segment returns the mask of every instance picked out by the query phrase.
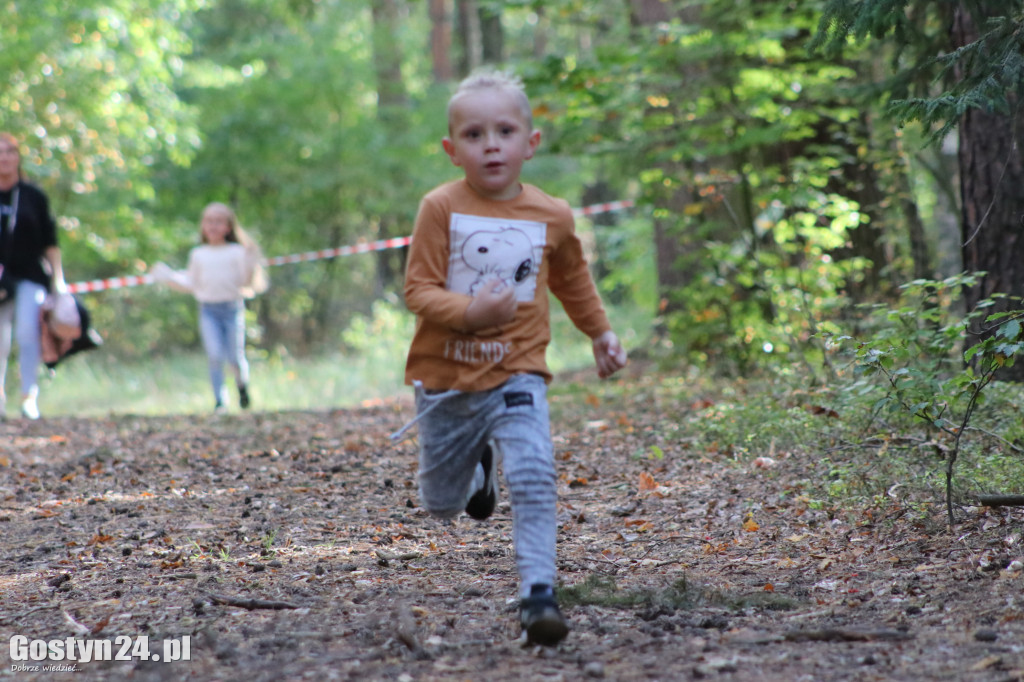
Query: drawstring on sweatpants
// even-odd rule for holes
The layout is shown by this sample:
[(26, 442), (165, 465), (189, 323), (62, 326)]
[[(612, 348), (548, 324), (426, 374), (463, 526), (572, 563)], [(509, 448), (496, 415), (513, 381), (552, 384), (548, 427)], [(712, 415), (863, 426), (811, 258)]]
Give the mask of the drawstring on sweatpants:
[[(396, 444), (406, 432), (410, 429), (422, 418), (445, 400), (463, 393), (455, 389), (450, 389), (439, 393), (429, 395), (431, 403), (415, 416), (412, 420), (408, 422), (398, 431), (390, 435), (390, 439)], [(417, 393), (423, 390), (422, 381), (416, 380), (413, 383), (414, 388)]]

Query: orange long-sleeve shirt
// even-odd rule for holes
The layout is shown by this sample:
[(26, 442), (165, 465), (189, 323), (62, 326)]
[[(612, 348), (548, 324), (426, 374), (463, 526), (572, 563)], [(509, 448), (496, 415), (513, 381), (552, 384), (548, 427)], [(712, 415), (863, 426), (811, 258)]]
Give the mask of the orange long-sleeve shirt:
[[(420, 204), (408, 258), (404, 291), (407, 306), (418, 318), (404, 373), (407, 384), (419, 380), (426, 389), (486, 390), (499, 385), (516, 373), (535, 373), (550, 381), (545, 352), (550, 339), (549, 290), (559, 299), (573, 323), (592, 339), (611, 329), (574, 228), (574, 220), (569, 204), (525, 183), (518, 197), (505, 201), (488, 200), (475, 193), (463, 179), (446, 183), (427, 194)], [(466, 310), (479, 286), (496, 277), (515, 288), (519, 307), (512, 323), (471, 333), (462, 328)]]

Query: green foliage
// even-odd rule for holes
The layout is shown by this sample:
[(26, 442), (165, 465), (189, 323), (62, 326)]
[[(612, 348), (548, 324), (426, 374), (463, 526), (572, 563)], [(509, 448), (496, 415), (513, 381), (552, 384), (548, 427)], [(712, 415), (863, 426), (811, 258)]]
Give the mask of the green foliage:
[[(41, 382), (39, 405), (44, 416), (102, 417), (109, 414), (169, 415), (178, 414), (206, 414), (212, 411), (213, 404), (206, 359), (200, 350), (162, 355), (143, 360), (125, 361), (100, 349), (76, 356), (59, 365), (54, 376)], [(335, 407), (349, 407), (399, 394), (403, 391), (402, 362), (380, 364), (368, 362), (357, 355), (336, 353), (310, 358), (299, 358), (262, 352), (250, 352), (251, 388), (254, 409), (258, 411), (325, 410)], [(8, 372), (8, 395), (17, 395), (16, 376)], [(231, 412), (237, 411), (237, 405), (229, 405)], [(9, 402), (8, 410), (17, 406)]]
[[(429, 55), (430, 20), (426, 3), (402, 3), (396, 24), (379, 31), (371, 3), (346, 0), (84, 0), (68, 7), (55, 0), (18, 1), (15, 21), (0, 24), (0, 108), (5, 126), (34, 137), (27, 166), (52, 191), (62, 226), (69, 281), (143, 272), (158, 258), (179, 267), (198, 240), (198, 215), (208, 200), (229, 201), (270, 257), (408, 233), (422, 192), (459, 174), (440, 150), (445, 102), (453, 84), (434, 82)], [(662, 325), (674, 347), (706, 363), (737, 370), (822, 356), (813, 335), (846, 307), (868, 264), (851, 249), (852, 236), (867, 225), (893, 234), (891, 213), (861, 201), (843, 177), (850, 168), (898, 168), (861, 123), (878, 105), (860, 90), (878, 71), (878, 57), (844, 41), (840, 59), (806, 52), (807, 42), (822, 20), (821, 2), (716, 1), (673, 8), (668, 20), (641, 24), (631, 5), (605, 0), (482, 4), (502, 17), (508, 66), (525, 76), (543, 139), (539, 154), (525, 167), (524, 178), (577, 205), (584, 187), (601, 181), (619, 198), (640, 198), (640, 207), (626, 219), (593, 230), (603, 295), (650, 316), (661, 300), (671, 305)], [(399, 295), (403, 252), (397, 251), (272, 269), (272, 290), (250, 305), (250, 327), (273, 356), (334, 353), (379, 314), (373, 301)], [(194, 307), (187, 296), (143, 289), (95, 296), (94, 314), (111, 350), (126, 358), (196, 346)], [(1016, 68), (1005, 43), (1009, 24), (994, 22), (988, 42), (955, 58), (982, 66), (985, 55), (1001, 54), (999, 84)], [(398, 51), (402, 82), (379, 82), (378, 55)], [(684, 259), (660, 263), (662, 245), (683, 244)], [(658, 290), (658, 283), (671, 270), (687, 273), (688, 282)], [(841, 17), (852, 8), (833, 1), (827, 11)]]
[(69, 278), (84, 271), (96, 276), (132, 273), (136, 257), (146, 257), (145, 219), (139, 207), (155, 195), (148, 170), (157, 155), (185, 164), (199, 143), (194, 111), (179, 99), (172, 86), (190, 46), (188, 32), (198, 0), (83, 0), (70, 3), (53, 0), (19, 0), (5, 4), (6, 19), (0, 25), (0, 127), (22, 138), (25, 171), (48, 191), (60, 224)]
[[(859, 118), (871, 101), (854, 98), (862, 52), (841, 63), (806, 54), (804, 47), (820, 15), (815, 3), (761, 3), (708, 3), (681, 12), (673, 21), (633, 27), (627, 40), (608, 29), (611, 40), (598, 42), (592, 51), (567, 51), (561, 60), (552, 55), (532, 67), (530, 83), (543, 95), (543, 118), (556, 122), (552, 146), (599, 159), (616, 158), (616, 167), (637, 178), (638, 189), (657, 229), (656, 248), (679, 246), (681, 257), (673, 262), (658, 261), (660, 295), (667, 310), (663, 325), (673, 346), (696, 362), (744, 371), (756, 366), (821, 357), (812, 335), (847, 305), (850, 285), (862, 281), (866, 270), (883, 266), (869, 261), (851, 247), (853, 233), (872, 221), (874, 229), (885, 230), (892, 207), (862, 206), (856, 196), (858, 182), (842, 183), (845, 169), (874, 164), (868, 154), (873, 144)], [(586, 25), (586, 13), (569, 2), (565, 8)]]
[[(104, 293), (104, 304), (96, 308), (104, 315), (115, 308), (125, 315), (104, 328), (106, 334), (140, 335), (139, 346), (146, 351), (137, 356), (111, 352), (108, 344), (60, 363), (50, 380), (41, 382), (40, 409), (46, 415), (102, 416), (109, 413), (166, 414), (207, 413), (213, 405), (206, 361), (198, 343), (194, 300), (181, 294), (131, 289)], [(356, 315), (348, 328), (340, 333), (335, 345), (345, 351), (299, 358), (280, 348), (275, 352), (249, 348), (254, 404), (256, 410), (324, 409), (337, 406), (351, 406), (404, 393), (404, 360), (414, 328), (414, 317), (394, 299), (375, 301), (369, 315)], [(591, 369), (594, 362), (589, 339), (575, 329), (557, 301), (552, 300), (553, 340), (547, 360), (553, 371)], [(182, 307), (172, 309), (187, 323), (177, 330), (176, 342), (170, 349), (154, 345), (158, 335), (151, 333), (142, 295), (169, 297)], [(623, 341), (631, 351), (644, 346), (651, 323), (650, 313), (632, 306), (609, 308), (609, 314)], [(17, 395), (17, 373), (7, 372), (7, 395)], [(251, 332), (255, 329), (254, 311), (248, 311)], [(148, 303), (166, 311), (170, 302)], [(114, 339), (119, 345), (128, 346), (128, 339)]]
[[(812, 385), (810, 372), (804, 365), (789, 365), (751, 372), (746, 378), (727, 380), (694, 367), (670, 365), (646, 370), (641, 381), (627, 389), (613, 382), (581, 387), (557, 381), (552, 387), (552, 417), (564, 420), (562, 407), (564, 395), (593, 394), (602, 405), (628, 404), (649, 436), (621, 450), (618, 457), (655, 462), (659, 468), (687, 467), (686, 460), (707, 458), (738, 468), (743, 476), (783, 477), (788, 487), (781, 505), (796, 505), (821, 514), (807, 520), (843, 517), (852, 502), (888, 508), (895, 504), (914, 515), (927, 513), (941, 499), (948, 454), (955, 444), (952, 436), (942, 434), (896, 405), (877, 409), (889, 394), (889, 384), (870, 372), (860, 371), (851, 354), (851, 367), (836, 367), (836, 378), (824, 385)], [(1024, 490), (1024, 429), (1019, 418), (1024, 402), (1024, 386), (995, 381), (985, 389), (983, 406), (976, 410), (962, 440), (953, 500), (975, 506), (978, 493), (1004, 493)], [(646, 405), (673, 406), (658, 423), (645, 422)], [(862, 334), (869, 338), (891, 324), (884, 316)], [(836, 363), (843, 346), (831, 344), (828, 351)], [(776, 461), (760, 469), (754, 461), (760, 457)]]
[[(600, 265), (603, 273), (598, 282), (599, 290), (606, 302), (614, 303), (631, 302), (644, 311), (653, 312), (657, 306), (657, 273), (654, 264), (654, 245), (650, 221), (646, 215), (623, 216), (612, 225), (595, 225), (593, 229), (595, 240), (599, 245)], [(586, 239), (587, 233), (581, 221), (577, 223), (578, 232)]]
[[(852, 41), (889, 41), (895, 44), (899, 58), (895, 63), (893, 75), (882, 88), (889, 94), (891, 113), (900, 121), (920, 120), (932, 131), (931, 140), (940, 141), (970, 108), (1008, 113), (1016, 109), (1016, 101), (1024, 91), (1024, 54), (1021, 50), (1020, 26), (1024, 20), (1024, 5), (1019, 1), (988, 0), (966, 3), (938, 3), (925, 0), (829, 0), (825, 6), (812, 47), (834, 57), (849, 49)], [(955, 23), (972, 23), (976, 31), (972, 42), (956, 46), (950, 34), (956, 13), (961, 15)]]
[(271, 549), (277, 537), (278, 533), (278, 529), (272, 529), (260, 539), (261, 555), (264, 556), (272, 555), (276, 554), (276, 550)]
[(947, 510), (950, 524), (954, 522), (952, 509), (954, 468), (961, 453), (964, 435), (976, 420), (976, 411), (982, 408), (987, 389), (1003, 368), (1011, 366), (1024, 349), (1024, 337), (1020, 321), (1024, 314), (1020, 309), (991, 314), (987, 311), (996, 303), (990, 298), (962, 318), (950, 318), (948, 302), (959, 299), (964, 288), (976, 285), (976, 275), (961, 275), (940, 281), (921, 280), (905, 285), (899, 307), (888, 309), (880, 306), (876, 311), (883, 319), (870, 339), (856, 340), (846, 336), (830, 337), (836, 343), (856, 341), (855, 360), (858, 373), (882, 380), (886, 391), (873, 407), (876, 414), (903, 413), (928, 426), (933, 432), (945, 462)]
[(644, 589), (620, 589), (613, 578), (590, 573), (580, 584), (559, 587), (559, 601), (565, 606), (593, 605), (617, 608), (662, 608), (672, 611), (692, 605), (698, 595), (691, 587), (685, 577), (678, 579), (672, 584), (660, 590)]
[[(444, 173), (439, 144), (427, 145), (428, 136), (440, 137), (443, 124), (440, 94), (422, 85), (426, 64), (410, 72), (409, 80), (416, 99), (401, 124), (384, 124), (379, 118), (369, 11), (353, 11), (353, 3), (331, 2), (298, 5), (290, 2), (255, 3), (237, 0), (209, 4), (199, 15), (195, 54), (186, 61), (178, 87), (182, 96), (203, 112), (204, 143), (186, 173), (166, 159), (159, 167), (159, 192), (154, 211), (179, 224), (176, 252), (182, 253), (197, 240), (195, 226), (204, 203), (214, 200), (230, 201), (269, 257), (409, 234), (420, 195)], [(400, 270), (400, 253), (393, 251), (271, 270), (272, 288), (257, 310), (269, 344), (302, 354), (337, 351), (339, 333), (355, 315), (370, 313), (371, 302), (383, 293), (395, 294), (394, 272)], [(406, 28), (411, 34), (423, 27), (423, 13), (410, 14)], [(414, 39), (422, 44), (426, 31)]]
[(856, 412), (844, 413), (841, 420), (833, 408), (835, 398), (826, 390), (806, 390), (806, 371), (795, 367), (757, 374), (754, 381), (735, 380), (712, 398), (705, 399), (706, 405), (699, 401), (693, 412), (682, 416), (677, 424), (665, 426), (667, 436), (687, 439), (688, 449), (696, 453), (716, 453), (730, 460), (746, 463), (758, 456), (813, 451), (826, 451), (841, 442), (858, 426)]
[(834, 259), (830, 252), (846, 240), (849, 229), (856, 226), (861, 218), (856, 206), (840, 197), (809, 190), (802, 192), (786, 192), (786, 201), (773, 199), (755, 220), (756, 233), (725, 242), (709, 239), (702, 255), (710, 266), (688, 285), (672, 294), (682, 311), (665, 320), (674, 340), (697, 362), (736, 362), (740, 368), (778, 364), (780, 357), (817, 363), (822, 349), (813, 342), (814, 333), (840, 315), (849, 302), (845, 292), (846, 283), (866, 266), (860, 258)]
[(682, 609), (711, 604), (724, 607), (732, 611), (741, 611), (746, 609), (789, 610), (795, 607), (796, 603), (792, 598), (760, 591), (748, 594), (740, 594), (725, 590), (707, 590), (694, 588), (684, 576), (661, 589), (643, 588), (620, 588), (612, 577), (590, 574), (581, 583), (559, 587), (559, 601), (565, 606), (581, 606), (590, 605), (612, 608), (639, 610), (641, 618), (649, 619)]
[(403, 367), (406, 353), (415, 328), (415, 318), (396, 301), (377, 300), (373, 305), (369, 316), (356, 316), (346, 330), (342, 333), (341, 338), (346, 347), (366, 361), (376, 366)]

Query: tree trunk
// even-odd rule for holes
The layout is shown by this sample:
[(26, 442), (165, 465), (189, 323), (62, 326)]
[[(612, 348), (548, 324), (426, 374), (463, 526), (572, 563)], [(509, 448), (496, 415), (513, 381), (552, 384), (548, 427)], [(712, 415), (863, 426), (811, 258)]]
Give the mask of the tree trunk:
[(964, 272), (960, 234), (961, 228), (960, 188), (958, 146), (955, 135), (951, 134), (949, 143), (938, 148), (926, 149), (918, 152), (914, 158), (914, 163), (928, 173), (937, 190), (936, 199), (932, 222), (929, 227), (930, 242), (936, 245), (932, 253), (938, 278), (945, 278)]
[(839, 147), (842, 151), (841, 173), (829, 180), (829, 190), (855, 200), (869, 219), (867, 223), (856, 226), (848, 231), (850, 248), (840, 250), (838, 256), (842, 258), (861, 257), (871, 263), (862, 274), (864, 279), (850, 281), (847, 286), (853, 299), (858, 302), (870, 299), (871, 295), (878, 292), (882, 285), (882, 274), (892, 262), (885, 248), (882, 225), (884, 221), (884, 212), (880, 206), (887, 197), (879, 183), (879, 178), (874, 166), (866, 156), (858, 151), (859, 146), (872, 138), (869, 119), (863, 114), (855, 120), (848, 122), (849, 134), (838, 134), (831, 125), (824, 132), (824, 142)]
[(452, 81), (455, 77), (451, 59), (452, 45), (452, 0), (429, 0), (429, 12), (431, 24), (431, 31), (430, 35), (433, 77), (435, 83), (444, 83)]
[[(1019, 142), (1024, 116), (1020, 113), (1008, 115), (972, 107), (962, 117), (959, 126), (961, 194), (961, 227), (963, 266), (969, 272), (985, 272), (978, 285), (965, 293), (967, 311), (973, 310), (978, 302), (997, 293), (1018, 297), (1024, 296), (1024, 190), (1024, 160)], [(952, 30), (954, 49), (976, 41), (978, 32), (970, 11), (962, 5), (956, 8)], [(999, 375), (1002, 380), (1024, 381), (1024, 362), (1019, 362)], [(1018, 300), (993, 306), (992, 312), (1021, 307)], [(1019, 108), (1011, 101), (1010, 112), (1018, 112)]]
[[(706, 220), (701, 216), (696, 216), (686, 221), (681, 221), (678, 216), (684, 215), (688, 206), (701, 204), (703, 200), (699, 195), (697, 188), (690, 184), (690, 189), (681, 188), (664, 197), (654, 199), (659, 208), (666, 209), (663, 213), (665, 217), (656, 217), (653, 221), (660, 314), (685, 311), (685, 306), (675, 293), (684, 289), (692, 283), (694, 274), (700, 271), (695, 266), (704, 251), (703, 236)], [(692, 177), (697, 174), (687, 170), (684, 177)]]
[[(400, 37), (400, 9), (404, 0), (373, 0), (371, 6), (373, 22), (373, 46), (375, 74), (377, 79), (378, 101), (377, 118), (384, 130), (406, 130), (407, 96), (401, 70), (404, 52)], [(377, 264), (377, 297), (397, 286), (403, 274), (402, 256), (389, 249), (376, 252)], [(396, 236), (401, 220), (399, 214), (385, 213), (379, 216), (379, 238), (388, 238)], [(395, 176), (393, 181), (401, 181), (401, 177)]]
[(547, 55), (548, 47), (548, 38), (550, 27), (543, 5), (538, 5), (535, 10), (537, 21), (533, 34), (533, 57), (536, 59), (542, 59)]
[(480, 20), (483, 64), (499, 64), (504, 61), (504, 35), (501, 20), (500, 10), (496, 13), (485, 7), (480, 7)]
[[(608, 236), (614, 233), (618, 220), (618, 215), (614, 212), (604, 212), (590, 216), (590, 221), (593, 226), (593, 256), (591, 260), (591, 266), (595, 280), (600, 281), (612, 273), (613, 264), (609, 262), (607, 242)], [(611, 202), (618, 198), (608, 183), (600, 181), (584, 186), (582, 194), (582, 207)], [(625, 299), (622, 289), (618, 287), (614, 290), (606, 292), (605, 297), (609, 303), (615, 304), (622, 303)]]
[[(657, 163), (667, 179), (687, 178), (651, 198), (658, 210), (653, 221), (659, 304), (659, 314), (683, 311), (683, 304), (674, 294), (690, 284), (697, 269), (691, 265), (704, 249), (701, 232), (706, 221), (705, 214), (688, 219), (681, 219), (687, 206), (703, 203), (697, 188), (689, 179), (696, 177), (698, 169), (689, 167), (680, 162), (667, 161)], [(661, 0), (629, 0), (630, 24), (639, 30), (638, 40), (651, 39), (646, 33), (648, 28), (671, 19), (669, 5)], [(694, 23), (695, 16), (700, 10), (699, 6), (680, 10), (680, 17)], [(682, 82), (687, 79), (687, 73), (679, 73)], [(647, 150), (653, 154), (658, 150)]]
[(403, 106), (405, 102), (405, 90), (401, 70), (403, 52), (399, 38), (399, 0), (373, 0), (371, 7), (373, 23), (373, 42), (374, 66), (377, 84), (379, 117), (387, 118), (394, 108)]
[(630, 12), (630, 21), (633, 26), (650, 26), (662, 22), (668, 21), (671, 17), (667, 3), (662, 0), (630, 0), (629, 4)]
[(462, 75), (468, 74), (481, 65), (483, 61), (482, 35), (480, 23), (480, 17), (476, 0), (456, 0), (457, 4), (458, 33), (462, 48), (462, 57), (460, 61)]
[(902, 143), (902, 136), (891, 136), (888, 152), (892, 154), (896, 162), (893, 171), (893, 186), (892, 190), (898, 199), (901, 212), (907, 225), (910, 256), (912, 260), (912, 278), (917, 279), (932, 279), (938, 277), (935, 259), (911, 184), (909, 157)]

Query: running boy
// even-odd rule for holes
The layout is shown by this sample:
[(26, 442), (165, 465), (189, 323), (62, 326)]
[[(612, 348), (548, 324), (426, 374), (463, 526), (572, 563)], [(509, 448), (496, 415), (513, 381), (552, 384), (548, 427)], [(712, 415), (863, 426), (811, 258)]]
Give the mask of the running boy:
[(407, 359), (405, 378), (415, 389), (420, 439), (419, 479), (422, 502), (432, 515), (449, 519), (464, 510), (474, 519), (485, 520), (495, 510), (498, 487), (497, 466), (501, 460), (513, 512), (513, 539), (521, 584), (520, 621), (529, 642), (552, 646), (563, 640), (569, 630), (555, 600), (556, 484), (546, 391), (551, 376), (544, 354), (550, 338), (548, 289), (560, 300), (575, 325), (591, 338), (598, 374), (605, 378), (626, 365), (626, 353), (611, 328), (587, 266), (568, 203), (519, 180), (523, 163), (533, 157), (542, 133), (533, 129), (531, 106), (519, 80), (499, 72), (482, 72), (464, 80), (448, 104), (448, 136), (441, 141), (453, 164), (463, 169), (465, 178), (441, 185), (427, 194), (420, 204), (407, 264), (404, 299), (418, 321)]

